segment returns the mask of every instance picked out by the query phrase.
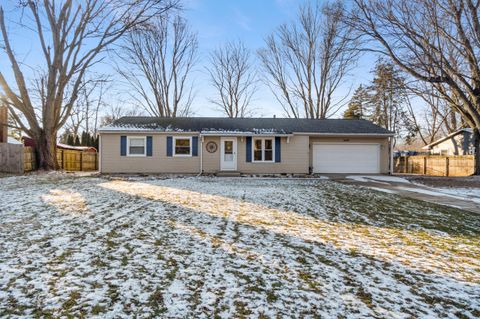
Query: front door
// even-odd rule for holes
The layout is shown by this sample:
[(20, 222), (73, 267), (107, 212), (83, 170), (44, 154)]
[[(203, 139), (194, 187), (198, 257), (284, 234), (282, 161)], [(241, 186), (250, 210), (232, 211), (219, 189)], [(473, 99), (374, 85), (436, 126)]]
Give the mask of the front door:
[(231, 138), (223, 137), (221, 139), (221, 150), (220, 154), (221, 158), (221, 170), (229, 171), (235, 171), (237, 168), (237, 138), (235, 137)]

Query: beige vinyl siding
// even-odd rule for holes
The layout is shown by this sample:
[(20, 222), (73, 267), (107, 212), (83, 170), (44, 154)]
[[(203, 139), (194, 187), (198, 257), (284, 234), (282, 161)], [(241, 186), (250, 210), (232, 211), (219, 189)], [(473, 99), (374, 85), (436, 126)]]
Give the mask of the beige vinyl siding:
[[(203, 158), (203, 172), (206, 173), (215, 173), (219, 171), (220, 169), (220, 151), (221, 147), (220, 142), (220, 137), (204, 137), (202, 148)], [(216, 143), (217, 147), (217, 149), (214, 153), (210, 153), (206, 150), (206, 146), (208, 142), (212, 142)]]
[(308, 174), (309, 170), (309, 140), (308, 136), (291, 136), (287, 144), (287, 137), (281, 137), (281, 163), (276, 163), (246, 162), (246, 138), (238, 138), (237, 142), (238, 148), (238, 171), (248, 174), (279, 174), (283, 173), (294, 174)]
[[(169, 134), (135, 133), (101, 133), (101, 152), (100, 156), (102, 173), (174, 173), (191, 174), (198, 173), (200, 169), (200, 156), (184, 157), (168, 157), (166, 150), (167, 136), (173, 136)], [(120, 156), (120, 140), (121, 136), (152, 136), (152, 157), (138, 157)], [(189, 137), (194, 135), (183, 135), (175, 134), (174, 136), (182, 136)]]
[[(389, 164), (390, 160), (389, 153), (389, 139), (386, 137), (320, 137), (310, 136), (310, 144), (319, 143), (346, 143), (344, 144), (353, 143), (367, 143), (380, 144), (380, 172), (384, 174), (389, 173)], [(310, 153), (309, 160), (309, 166), (312, 166), (313, 156), (313, 152), (308, 152)]]

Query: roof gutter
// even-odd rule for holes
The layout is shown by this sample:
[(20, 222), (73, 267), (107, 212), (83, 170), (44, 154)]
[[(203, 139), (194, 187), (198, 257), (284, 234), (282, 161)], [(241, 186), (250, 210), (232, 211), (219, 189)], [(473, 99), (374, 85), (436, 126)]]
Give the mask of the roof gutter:
[(396, 135), (393, 133), (312, 133), (298, 132), (294, 132), (291, 134), (298, 135), (318, 136), (337, 137), (335, 136), (348, 137), (356, 137), (360, 136), (375, 137), (392, 137)]
[(241, 132), (202, 132), (201, 131), (200, 136), (284, 136), (286, 137), (291, 136), (294, 134), (282, 133), (277, 133), (273, 132), (269, 133), (268, 132), (264, 133)]

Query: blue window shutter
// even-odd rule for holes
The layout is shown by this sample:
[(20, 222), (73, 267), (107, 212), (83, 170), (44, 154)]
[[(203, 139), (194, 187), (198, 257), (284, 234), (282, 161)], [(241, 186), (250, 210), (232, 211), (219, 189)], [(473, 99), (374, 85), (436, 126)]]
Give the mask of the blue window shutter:
[(127, 144), (127, 137), (125, 136), (121, 136), (120, 145), (120, 155), (122, 156), (126, 156)]
[(192, 139), (192, 156), (198, 156), (198, 136), (193, 136)]
[(252, 162), (252, 137), (246, 137), (246, 162)]
[(279, 163), (280, 161), (281, 163), (281, 137), (277, 137), (279, 136), (275, 137), (275, 162)]
[(148, 156), (152, 156), (152, 136), (147, 136), (146, 139), (146, 149), (147, 147), (146, 154)]
[(167, 136), (167, 156), (171, 157), (173, 153), (172, 148), (173, 143), (173, 139), (172, 136)]

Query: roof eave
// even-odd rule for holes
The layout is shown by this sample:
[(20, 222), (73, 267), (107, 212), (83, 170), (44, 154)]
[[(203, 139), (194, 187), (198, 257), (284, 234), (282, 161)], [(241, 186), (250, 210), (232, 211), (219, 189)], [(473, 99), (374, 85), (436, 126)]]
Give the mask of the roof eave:
[(293, 134), (298, 135), (320, 136), (335, 136), (350, 137), (361, 136), (380, 137), (392, 137), (396, 135), (393, 133), (325, 133), (305, 132), (293, 132)]

